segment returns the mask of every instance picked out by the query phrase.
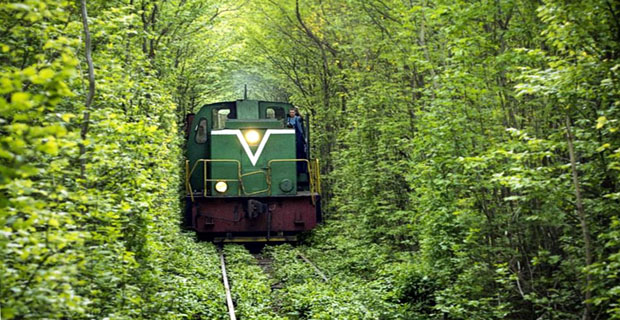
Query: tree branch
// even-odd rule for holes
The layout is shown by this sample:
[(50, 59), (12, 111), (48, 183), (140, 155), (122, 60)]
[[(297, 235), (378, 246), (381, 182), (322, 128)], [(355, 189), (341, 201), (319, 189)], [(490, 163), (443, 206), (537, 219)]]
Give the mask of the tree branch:
[(322, 50), (324, 46), (333, 56), (336, 56), (338, 52), (333, 48), (326, 42), (318, 38), (304, 23), (299, 10), (299, 2), (300, 1), (296, 0), (295, 13), (298, 21), (305, 32)]
[(94, 70), (91, 52), (91, 37), (88, 26), (88, 18), (86, 4), (86, 0), (81, 0), (81, 13), (85, 38), (85, 55), (88, 66), (88, 72), (89, 88), (86, 101), (85, 109), (83, 115), (83, 119), (81, 131), (81, 138), (82, 140), (79, 145), (80, 151), (80, 176), (85, 179), (85, 163), (86, 161), (84, 156), (85, 152), (85, 146), (83, 141), (85, 140), (89, 129), (90, 111), (95, 92), (95, 85)]

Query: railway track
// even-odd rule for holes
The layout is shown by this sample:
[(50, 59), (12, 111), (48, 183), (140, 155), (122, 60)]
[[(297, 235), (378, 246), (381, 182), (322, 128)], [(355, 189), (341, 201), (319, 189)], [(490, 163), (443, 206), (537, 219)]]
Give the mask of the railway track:
[(234, 305), (232, 298), (230, 287), (226, 270), (226, 266), (225, 262), (224, 253), (222, 250), (220, 253), (221, 268), (222, 274), (222, 280), (225, 288), (227, 305), (230, 320), (236, 320), (236, 316), (235, 312)]
[[(222, 281), (224, 285), (226, 298), (226, 302), (228, 310), (229, 319), (234, 320), (238, 319), (239, 314), (235, 307), (243, 303), (247, 304), (252, 302), (244, 301), (239, 301), (239, 294), (235, 294), (235, 290), (243, 290), (235, 287), (234, 280), (230, 280), (230, 273), (227, 269), (227, 260), (225, 250), (222, 249), (219, 251), (220, 255)], [(250, 264), (257, 265), (268, 279), (275, 279), (273, 264), (273, 258), (261, 253), (252, 254), (253, 260)], [(329, 280), (325, 274), (308, 258), (299, 252), (295, 252), (295, 257), (307, 264), (311, 267), (317, 277), (319, 277), (323, 282), (328, 282)], [(283, 289), (284, 284), (280, 282), (273, 283), (268, 288), (270, 296), (274, 290)], [(254, 297), (260, 299), (261, 297)]]

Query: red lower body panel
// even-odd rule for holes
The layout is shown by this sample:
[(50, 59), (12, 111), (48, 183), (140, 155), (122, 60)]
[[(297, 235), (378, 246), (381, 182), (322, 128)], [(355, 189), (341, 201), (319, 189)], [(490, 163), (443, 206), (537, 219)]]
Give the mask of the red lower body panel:
[(231, 237), (249, 235), (264, 235), (268, 237), (272, 234), (292, 234), (313, 229), (320, 220), (320, 198), (315, 194), (316, 205), (314, 204), (310, 195), (298, 195), (300, 196), (260, 197), (195, 197), (193, 203), (188, 196), (188, 210), (186, 218), (192, 221), (187, 221), (198, 233), (208, 236), (224, 236)]

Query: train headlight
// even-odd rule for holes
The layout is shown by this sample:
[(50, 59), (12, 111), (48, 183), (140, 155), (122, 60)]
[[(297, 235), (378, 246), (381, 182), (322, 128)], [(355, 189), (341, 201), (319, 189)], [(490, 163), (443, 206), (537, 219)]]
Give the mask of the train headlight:
[(249, 144), (253, 145), (257, 143), (258, 143), (259, 139), (260, 139), (260, 135), (257, 131), (253, 130), (250, 130), (245, 133), (245, 139), (248, 143)]
[(220, 193), (222, 193), (226, 192), (228, 187), (226, 182), (222, 181), (218, 181), (215, 185), (215, 190)]

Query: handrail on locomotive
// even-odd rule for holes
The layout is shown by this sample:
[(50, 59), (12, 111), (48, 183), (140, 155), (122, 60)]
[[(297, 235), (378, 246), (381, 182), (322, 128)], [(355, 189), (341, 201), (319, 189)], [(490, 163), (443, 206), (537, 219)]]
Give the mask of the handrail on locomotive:
[[(307, 164), (310, 190), (311, 197), (313, 205), (317, 204), (315, 195), (321, 193), (321, 183), (318, 159), (273, 159), (269, 161), (266, 168), (242, 174), (241, 171), (241, 164), (239, 160), (225, 159), (198, 159), (194, 164), (190, 171), (189, 164), (189, 160), (185, 160), (186, 173), (185, 177), (186, 183), (186, 191), (194, 203), (194, 193), (191, 185), (190, 178), (200, 162), (203, 164), (203, 196), (207, 197), (209, 193), (208, 183), (214, 181), (238, 182), (238, 186), (237, 195), (253, 195), (265, 192), (272, 196), (271, 187), (272, 163), (291, 162), (304, 162)], [(208, 179), (208, 162), (229, 162), (237, 165), (237, 178), (223, 179)], [(265, 174), (267, 186), (266, 189), (256, 191), (248, 193), (243, 186), (243, 177), (260, 173)]]

